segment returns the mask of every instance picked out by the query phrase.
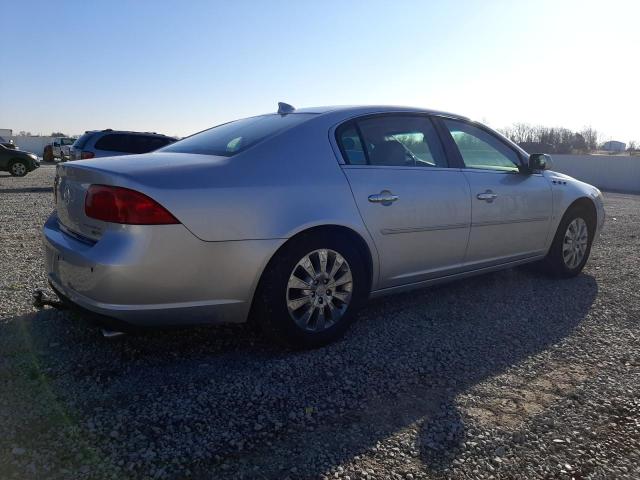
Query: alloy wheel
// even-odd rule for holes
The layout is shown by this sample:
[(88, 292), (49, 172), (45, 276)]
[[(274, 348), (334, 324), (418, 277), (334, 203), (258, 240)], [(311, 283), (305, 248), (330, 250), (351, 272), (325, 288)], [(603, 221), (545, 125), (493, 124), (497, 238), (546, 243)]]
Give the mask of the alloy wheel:
[(570, 269), (578, 267), (584, 258), (587, 250), (588, 242), (588, 228), (584, 219), (577, 217), (568, 225), (563, 241), (562, 248), (562, 254), (565, 265)]
[(342, 317), (346, 311), (351, 301), (353, 289), (353, 278), (350, 266), (344, 257), (334, 250), (328, 249), (318, 249), (307, 254), (297, 263), (291, 273), (287, 284), (286, 295), (287, 308), (290, 316), (302, 330), (313, 332), (319, 332), (327, 329), (336, 324)]

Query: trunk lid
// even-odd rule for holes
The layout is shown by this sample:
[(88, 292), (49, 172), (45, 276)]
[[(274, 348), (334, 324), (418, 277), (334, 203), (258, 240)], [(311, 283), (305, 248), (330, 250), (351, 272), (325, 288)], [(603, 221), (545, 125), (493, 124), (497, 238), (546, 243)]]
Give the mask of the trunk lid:
[(56, 211), (61, 229), (70, 235), (92, 241), (97, 241), (107, 229), (121, 228), (118, 224), (100, 221), (86, 216), (84, 207), (87, 190), (91, 184), (111, 185), (133, 189), (151, 197), (165, 207), (183, 223), (186, 215), (183, 208), (194, 204), (175, 201), (191, 189), (212, 188), (221, 178), (214, 173), (229, 162), (229, 158), (209, 155), (154, 153), (82, 160), (58, 165), (55, 184)]
[(57, 165), (56, 177), (54, 185), (54, 193), (56, 201), (56, 211), (60, 227), (64, 232), (77, 238), (93, 241), (99, 240), (107, 226), (106, 223), (87, 217), (84, 212), (85, 195), (89, 186), (94, 183), (103, 183), (105, 179), (96, 172), (85, 168), (74, 168), (72, 164)]

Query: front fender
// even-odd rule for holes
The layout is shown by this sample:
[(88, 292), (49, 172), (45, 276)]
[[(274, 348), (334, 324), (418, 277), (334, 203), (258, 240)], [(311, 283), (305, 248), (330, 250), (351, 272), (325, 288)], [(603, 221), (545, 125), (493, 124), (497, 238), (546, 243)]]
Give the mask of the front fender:
[[(592, 202), (596, 212), (596, 231), (594, 237), (594, 241), (599, 235), (603, 226), (605, 216), (603, 198), (602, 194), (599, 189), (591, 185), (564, 174), (552, 171), (545, 171), (544, 175), (548, 180), (551, 186), (553, 199), (552, 227), (551, 231), (555, 233), (564, 215), (571, 205), (578, 200), (583, 199), (587, 199)], [(554, 235), (550, 235), (549, 246), (553, 240)]]

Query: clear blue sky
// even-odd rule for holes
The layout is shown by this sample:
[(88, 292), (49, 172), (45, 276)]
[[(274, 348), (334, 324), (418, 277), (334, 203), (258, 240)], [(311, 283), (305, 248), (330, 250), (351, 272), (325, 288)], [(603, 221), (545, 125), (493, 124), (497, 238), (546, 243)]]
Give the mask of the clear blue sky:
[(339, 104), (398, 104), (439, 108), (467, 115), (499, 128), (516, 121), (577, 128), (590, 124), (610, 138), (640, 140), (640, 0), (575, 1), (372, 1), (347, 0), (227, 1), (22, 1), (1, 0), (2, 26), (0, 93), (0, 127), (46, 134), (54, 130), (75, 134), (98, 128), (132, 129), (186, 135), (230, 119), (274, 110), (279, 99), (300, 107)]

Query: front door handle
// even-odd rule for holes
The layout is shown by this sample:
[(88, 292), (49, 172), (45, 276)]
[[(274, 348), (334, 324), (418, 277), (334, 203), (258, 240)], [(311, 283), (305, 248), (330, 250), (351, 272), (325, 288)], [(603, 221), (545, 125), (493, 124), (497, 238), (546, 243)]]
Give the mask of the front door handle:
[(376, 203), (380, 203), (385, 206), (391, 205), (391, 203), (396, 201), (399, 199), (398, 195), (394, 195), (388, 190), (384, 190), (377, 194), (373, 194), (368, 197), (369, 202)]
[(497, 198), (497, 194), (490, 190), (488, 190), (483, 193), (480, 193), (476, 196), (478, 200), (483, 200), (489, 203), (491, 203)]

